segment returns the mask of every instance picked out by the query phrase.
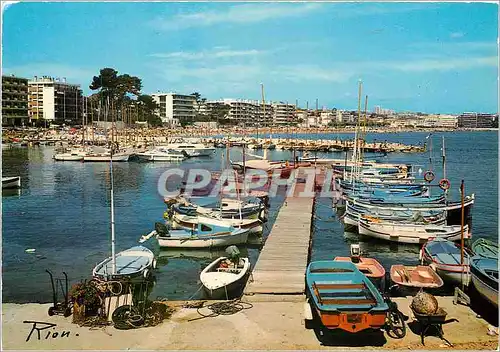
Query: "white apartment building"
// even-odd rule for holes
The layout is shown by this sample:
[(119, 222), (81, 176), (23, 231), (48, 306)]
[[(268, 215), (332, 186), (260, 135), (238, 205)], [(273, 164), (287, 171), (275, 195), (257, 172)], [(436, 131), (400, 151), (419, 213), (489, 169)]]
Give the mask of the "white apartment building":
[(28, 115), (30, 121), (41, 119), (59, 123), (68, 123), (70, 124), (81, 123), (82, 119), (82, 92), (80, 85), (67, 83), (65, 78), (55, 78), (47, 76), (37, 77), (36, 75), (33, 80), (28, 80)]
[(283, 103), (284, 102), (276, 102), (272, 104), (274, 114), (273, 117), (274, 124), (279, 125), (293, 123), (296, 119), (296, 109), (295, 105)]
[(321, 111), (320, 113), (320, 117), (319, 124), (322, 126), (326, 126), (332, 122), (334, 122), (336, 117), (336, 112), (328, 111)]
[(157, 93), (151, 94), (152, 98), (159, 105), (158, 115), (164, 124), (168, 124), (172, 126), (178, 125), (182, 121), (192, 121), (195, 116), (195, 104), (196, 100), (194, 96), (190, 95), (185, 95), (171, 92), (169, 93)]
[(451, 115), (429, 115), (422, 117), (418, 122), (417, 126), (422, 127), (431, 127), (452, 128), (456, 128), (458, 124), (458, 117)]

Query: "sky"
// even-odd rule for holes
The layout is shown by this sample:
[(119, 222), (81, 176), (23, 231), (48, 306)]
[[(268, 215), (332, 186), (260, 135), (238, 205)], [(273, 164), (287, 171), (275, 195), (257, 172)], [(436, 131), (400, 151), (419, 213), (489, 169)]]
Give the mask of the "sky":
[(89, 84), (101, 68), (109, 67), (141, 78), (145, 95), (157, 92), (199, 93), (208, 100), (226, 98), (261, 100), (261, 82), (265, 90), (265, 100), (286, 102), (315, 109), (317, 98), (320, 108), (358, 109), (358, 80), (363, 82), (363, 102), (368, 95), (368, 110), (373, 111), (375, 106), (402, 111), (458, 114), (465, 111), (498, 112), (498, 5), (493, 3), (345, 3), (341, 2), (283, 3), (250, 3), (236, 2), (222, 3), (188, 2), (180, 3), (158, 2), (151, 3), (133, 2), (32, 3), (11, 4), (2, 11), (2, 73), (30, 78), (36, 76), (66, 77), (68, 82), (82, 85), (85, 94), (90, 94)]

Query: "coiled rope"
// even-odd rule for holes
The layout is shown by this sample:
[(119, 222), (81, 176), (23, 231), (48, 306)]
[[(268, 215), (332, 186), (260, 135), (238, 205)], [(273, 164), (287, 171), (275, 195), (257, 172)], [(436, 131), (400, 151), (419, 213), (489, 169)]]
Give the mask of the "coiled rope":
[[(229, 301), (223, 302), (218, 302), (208, 305), (204, 307), (197, 308), (197, 312), (201, 316), (196, 318), (190, 319), (187, 321), (193, 321), (203, 319), (203, 318), (214, 317), (221, 315), (230, 315), (235, 314), (245, 309), (249, 309), (253, 307), (252, 303), (243, 302), (239, 299), (234, 299)], [(204, 308), (208, 309), (211, 312), (207, 314), (199, 311)]]

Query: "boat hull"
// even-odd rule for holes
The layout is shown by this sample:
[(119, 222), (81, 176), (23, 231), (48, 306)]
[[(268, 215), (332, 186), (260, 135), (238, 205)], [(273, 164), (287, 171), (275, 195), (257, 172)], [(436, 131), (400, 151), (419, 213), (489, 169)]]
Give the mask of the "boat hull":
[[(445, 233), (439, 234), (433, 232), (415, 231), (403, 230), (397, 226), (393, 226), (389, 228), (381, 228), (376, 225), (368, 225), (364, 222), (360, 220), (358, 228), (360, 234), (375, 238), (392, 242), (412, 244), (422, 244), (426, 242), (431, 238), (438, 237), (452, 241), (461, 239), (461, 230), (451, 230)], [(464, 238), (470, 238), (470, 235), (468, 231), (468, 226), (465, 226), (464, 231)]]
[[(84, 162), (110, 162), (112, 158), (108, 155), (86, 155), (82, 158)], [(118, 154), (114, 154), (116, 155), (113, 155), (112, 160), (114, 162), (126, 162), (129, 160), (130, 156), (129, 154), (122, 155)]]
[(2, 180), (2, 189), (13, 189), (20, 188), (21, 186), (21, 178), (18, 176), (14, 177), (3, 177)]
[[(498, 279), (496, 281), (489, 277), (481, 270), (477, 267), (482, 264), (480, 262), (483, 260), (493, 260), (491, 259), (477, 259), (477, 257), (471, 258), (471, 270), (472, 282), (474, 286), (480, 294), (482, 296), (493, 305), (498, 308)], [(493, 269), (498, 270), (497, 263), (497, 260), (494, 260), (492, 267)], [(497, 278), (498, 276), (498, 271), (497, 272)]]
[(234, 234), (222, 235), (211, 237), (208, 236), (206, 237), (181, 238), (157, 236), (158, 243), (160, 247), (171, 248), (204, 248), (219, 247), (233, 245), (242, 244), (246, 243), (248, 239), (249, 231), (245, 231), (240, 233)]
[(84, 158), (85, 157), (81, 155), (65, 154), (57, 154), (52, 158), (57, 161), (82, 161)]
[[(204, 290), (207, 296), (211, 299), (230, 299), (239, 296), (250, 272), (250, 264), (248, 258), (239, 259), (244, 262), (243, 267), (239, 273), (233, 274), (223, 272), (221, 273), (213, 272), (216, 266), (218, 266), (221, 261), (226, 259), (226, 257), (222, 257), (217, 259), (204, 269), (200, 275), (200, 280), (203, 285)], [(220, 278), (216, 276), (220, 274)]]

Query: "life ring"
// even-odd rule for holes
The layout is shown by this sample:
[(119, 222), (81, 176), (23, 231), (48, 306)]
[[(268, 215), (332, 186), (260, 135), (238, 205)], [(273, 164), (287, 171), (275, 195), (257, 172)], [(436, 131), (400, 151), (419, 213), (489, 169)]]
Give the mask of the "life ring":
[(439, 187), (443, 190), (448, 190), (450, 187), (450, 181), (447, 179), (441, 179), (439, 182)]
[(429, 170), (424, 173), (424, 180), (428, 182), (432, 182), (435, 178), (435, 175), (433, 171)]

